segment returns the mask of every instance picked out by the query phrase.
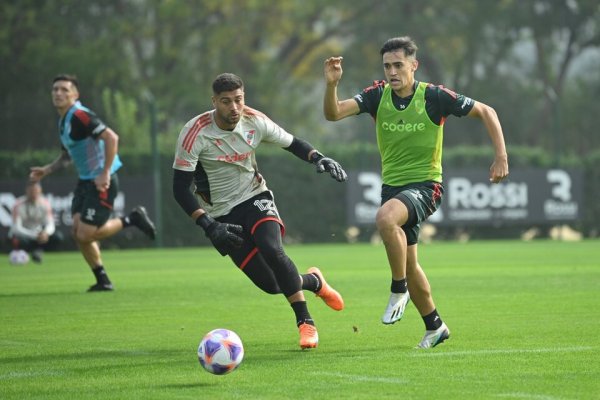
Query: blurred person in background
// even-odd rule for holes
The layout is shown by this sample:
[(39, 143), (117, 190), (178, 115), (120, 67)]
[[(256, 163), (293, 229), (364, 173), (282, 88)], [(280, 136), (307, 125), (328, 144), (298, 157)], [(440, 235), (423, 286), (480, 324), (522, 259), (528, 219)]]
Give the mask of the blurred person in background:
[[(269, 143), (283, 148), (302, 160), (315, 165), (318, 173), (326, 172), (339, 182), (346, 180), (346, 174), (338, 163), (320, 153), (307, 142), (293, 136), (260, 112), (245, 105), (244, 85), (242, 79), (234, 74), (223, 73), (214, 80), (212, 101), (214, 108), (195, 117), (186, 123), (179, 135), (174, 162), (173, 191), (175, 199), (184, 211), (203, 229), (215, 248), (224, 256), (229, 255), (233, 262), (257, 287), (269, 294), (283, 294), (294, 311), (302, 349), (315, 348), (318, 344), (318, 333), (306, 303), (302, 289), (315, 293), (331, 308), (338, 311), (344, 308), (342, 296), (326, 282), (319, 268), (310, 267), (305, 274), (299, 274), (297, 267), (285, 252), (282, 242), (284, 226), (273, 197), (258, 169), (254, 152), (263, 143)], [(190, 190), (192, 185), (197, 196)]]
[(382, 161), (382, 201), (376, 216), (376, 225), (384, 243), (392, 275), (391, 293), (382, 318), (383, 324), (392, 324), (401, 319), (408, 301), (412, 299), (425, 324), (425, 334), (417, 348), (432, 348), (450, 337), (450, 331), (439, 315), (434, 303), (429, 282), (417, 259), (417, 247), (421, 223), (437, 210), (441, 202), (444, 190), (442, 183), (442, 144), (444, 123), (449, 115), (475, 117), (482, 121), (493, 144), (495, 156), (489, 171), (490, 182), (498, 183), (508, 175), (508, 162), (502, 129), (496, 111), (487, 105), (443, 87), (415, 80), (415, 73), (419, 65), (416, 55), (417, 46), (411, 38), (406, 36), (388, 39), (380, 50), (385, 80), (376, 81), (352, 98), (338, 100), (337, 87), (342, 76), (342, 57), (329, 57), (324, 64), (326, 87), (324, 97), (324, 114), (327, 120), (334, 121), (363, 113), (369, 113), (375, 121), (377, 141)]
[(99, 241), (112, 236), (127, 227), (135, 226), (152, 239), (155, 237), (155, 228), (144, 207), (138, 205), (126, 216), (118, 218), (111, 218), (114, 202), (119, 188), (117, 172), (122, 165), (118, 152), (118, 135), (99, 119), (94, 112), (83, 106), (79, 100), (79, 84), (76, 76), (63, 74), (54, 78), (51, 92), (53, 104), (59, 114), (58, 131), (62, 145), (61, 154), (49, 165), (32, 167), (30, 171), (31, 182), (36, 182), (59, 169), (73, 163), (77, 171), (79, 178), (72, 202), (71, 211), (73, 218), (73, 236), (85, 260), (91, 269), (96, 279), (96, 283), (88, 288), (88, 292), (112, 291), (114, 287), (105, 270), (100, 251)]
[(57, 249), (63, 239), (61, 232), (56, 230), (53, 213), (50, 203), (43, 195), (40, 183), (34, 182), (29, 182), (26, 187), (25, 196), (18, 197), (12, 209), (12, 224), (8, 234), (12, 250), (23, 250), (29, 253), (33, 261), (40, 264), (42, 260), (43, 251), (53, 250)]

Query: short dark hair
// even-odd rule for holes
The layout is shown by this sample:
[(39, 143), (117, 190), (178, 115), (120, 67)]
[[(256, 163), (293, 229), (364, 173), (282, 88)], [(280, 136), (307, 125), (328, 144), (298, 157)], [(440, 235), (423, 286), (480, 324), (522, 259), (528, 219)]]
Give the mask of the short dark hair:
[(72, 83), (76, 88), (79, 92), (79, 85), (77, 77), (75, 75), (67, 74), (60, 74), (56, 76), (55, 77), (52, 82), (53, 84), (58, 81), (67, 81)]
[(212, 85), (213, 93), (216, 95), (226, 91), (233, 91), (237, 89), (243, 89), (244, 85), (242, 79), (238, 76), (234, 74), (230, 73), (222, 73), (215, 78)]
[(418, 49), (416, 44), (413, 39), (408, 36), (401, 37), (397, 37), (388, 39), (383, 45), (380, 51), (380, 55), (382, 56), (386, 53), (398, 50), (403, 50), (405, 56), (415, 56)]

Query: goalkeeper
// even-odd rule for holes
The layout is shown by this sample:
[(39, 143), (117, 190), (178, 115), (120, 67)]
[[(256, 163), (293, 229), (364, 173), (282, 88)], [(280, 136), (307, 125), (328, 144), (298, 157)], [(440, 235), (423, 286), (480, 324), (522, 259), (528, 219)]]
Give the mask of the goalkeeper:
[[(198, 115), (185, 124), (179, 135), (174, 163), (173, 188), (174, 197), (183, 210), (201, 227), (221, 255), (228, 255), (257, 287), (269, 294), (284, 294), (293, 309), (300, 335), (300, 347), (304, 349), (318, 347), (318, 334), (306, 303), (303, 290), (311, 291), (321, 297), (329, 307), (339, 311), (344, 307), (342, 296), (326, 282), (320, 270), (314, 267), (309, 268), (305, 274), (300, 274), (292, 260), (286, 254), (282, 245), (284, 225), (276, 207), (273, 195), (258, 170), (254, 152), (262, 142), (278, 145), (303, 160), (315, 164), (318, 173), (326, 172), (339, 182), (346, 181), (346, 173), (336, 161), (322, 155), (307, 142), (295, 137), (276, 124), (262, 113), (245, 105), (243, 81), (237, 75), (225, 73), (214, 79), (212, 101), (214, 109)], [(193, 182), (195, 195), (190, 189)]]

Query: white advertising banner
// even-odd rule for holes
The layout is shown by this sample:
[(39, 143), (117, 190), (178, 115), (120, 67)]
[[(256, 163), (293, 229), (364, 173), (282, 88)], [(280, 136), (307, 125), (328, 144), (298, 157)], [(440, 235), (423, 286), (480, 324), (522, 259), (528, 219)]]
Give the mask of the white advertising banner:
[[(508, 179), (498, 184), (491, 184), (486, 173), (470, 170), (444, 170), (444, 194), (441, 208), (429, 218), (429, 222), (441, 225), (480, 225), (549, 223), (575, 221), (582, 216), (583, 186), (583, 174), (580, 170), (558, 169), (519, 169), (512, 170)], [(373, 224), (380, 204), (381, 180), (379, 171), (350, 171), (347, 189), (347, 221), (350, 225)]]

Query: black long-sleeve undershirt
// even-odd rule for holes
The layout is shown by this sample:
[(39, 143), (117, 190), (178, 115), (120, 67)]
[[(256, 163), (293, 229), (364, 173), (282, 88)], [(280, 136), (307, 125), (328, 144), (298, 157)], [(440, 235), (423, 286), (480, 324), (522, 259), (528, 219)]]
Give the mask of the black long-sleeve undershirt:
[(172, 188), (174, 197), (177, 202), (187, 214), (191, 216), (193, 212), (201, 208), (201, 207), (197, 199), (190, 189), (191, 184), (193, 183), (194, 175), (194, 171), (183, 171), (174, 169), (173, 180), (173, 184)]
[(315, 150), (313, 146), (305, 140), (295, 137), (294, 138), (290, 146), (283, 149), (290, 152), (299, 158), (307, 162), (311, 162), (309, 155), (311, 151)]

